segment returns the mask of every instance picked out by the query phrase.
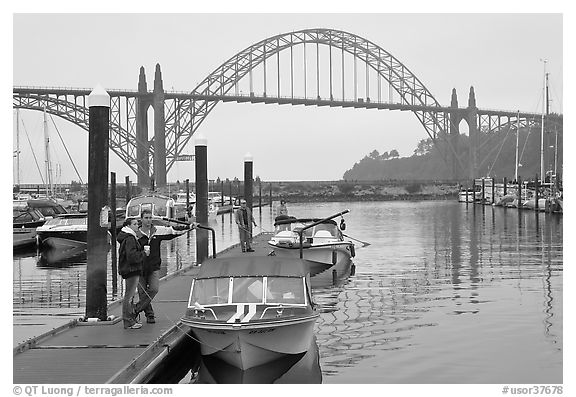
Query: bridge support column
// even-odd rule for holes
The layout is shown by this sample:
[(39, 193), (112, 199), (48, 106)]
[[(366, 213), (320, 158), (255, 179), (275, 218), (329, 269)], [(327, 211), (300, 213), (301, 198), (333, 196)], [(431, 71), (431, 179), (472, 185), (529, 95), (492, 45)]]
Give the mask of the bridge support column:
[(473, 86), (470, 89), (467, 113), (467, 117), (466, 117), (469, 128), (470, 152), (470, 178), (474, 179), (478, 174), (477, 154), (478, 140), (478, 122), (477, 124), (478, 109), (476, 106), (475, 94)]
[[(460, 171), (458, 168), (458, 157), (457, 159), (458, 149), (459, 128), (460, 118), (458, 112), (456, 111), (451, 112), (449, 116), (450, 122), (449, 130), (450, 134), (449, 138), (451, 141), (452, 146), (454, 150), (452, 152), (452, 179), (459, 179), (460, 175)], [(454, 87), (452, 91), (451, 102), (451, 108), (458, 109), (458, 102), (457, 97), (456, 90)]]
[(167, 182), (166, 158), (165, 129), (164, 99), (165, 97), (160, 67), (160, 65), (156, 64), (154, 84), (154, 97), (153, 101), (154, 113), (154, 173), (157, 187), (165, 187)]
[(138, 91), (141, 95), (137, 98), (136, 117), (136, 143), (137, 178), (137, 183), (141, 186), (150, 186), (150, 180), (148, 150), (148, 130), (147, 111), (150, 104), (148, 99), (142, 95), (147, 93), (147, 87), (144, 67), (141, 67), (140, 70), (138, 86)]

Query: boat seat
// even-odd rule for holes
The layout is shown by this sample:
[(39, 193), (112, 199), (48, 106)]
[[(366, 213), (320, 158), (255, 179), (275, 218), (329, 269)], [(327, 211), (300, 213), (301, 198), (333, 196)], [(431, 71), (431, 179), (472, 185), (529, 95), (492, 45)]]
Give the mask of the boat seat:
[(335, 238), (329, 231), (325, 230), (319, 230), (314, 234), (313, 238), (314, 243), (323, 243), (332, 242)]
[(278, 242), (293, 242), (295, 237), (294, 233), (293, 232), (288, 230), (284, 230), (277, 233), (274, 237), (274, 239)]

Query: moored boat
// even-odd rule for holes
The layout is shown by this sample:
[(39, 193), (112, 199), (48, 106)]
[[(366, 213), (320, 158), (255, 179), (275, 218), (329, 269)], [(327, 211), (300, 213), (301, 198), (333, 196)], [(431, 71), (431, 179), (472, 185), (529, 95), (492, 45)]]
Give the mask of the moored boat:
[(201, 355), (206, 356), (214, 356), (242, 370), (259, 366), (289, 355), (301, 354), (307, 351), (313, 340), (314, 324), (319, 315), (312, 301), (307, 260), (266, 256), (261, 257), (245, 256), (228, 258), (215, 258), (205, 261), (193, 279), (186, 313), (181, 322), (190, 327), (200, 342)]
[(67, 212), (60, 204), (53, 200), (49, 199), (33, 199), (29, 200), (13, 201), (13, 210), (25, 210), (29, 208), (38, 210), (43, 216), (47, 219), (63, 214), (66, 214)]
[(44, 224), (46, 220), (42, 214), (36, 209), (26, 207), (26, 209), (13, 209), (13, 249), (21, 249), (33, 246), (36, 244), (36, 228)]
[[(299, 218), (283, 216), (276, 218), (274, 235), (267, 243), (273, 250), (270, 255), (282, 257), (303, 258), (307, 260), (309, 264), (329, 265), (324, 271), (316, 272), (310, 269), (312, 275), (316, 283), (322, 278), (332, 282), (334, 270), (338, 276), (349, 273), (353, 257), (355, 256), (354, 242), (344, 240), (344, 236), (337, 223), (331, 218), (342, 215), (342, 213), (326, 219), (310, 218)], [(300, 233), (302, 237), (302, 244), (300, 244)]]
[(175, 218), (176, 214), (175, 205), (175, 200), (170, 197), (155, 193), (148, 193), (131, 199), (126, 206), (126, 218), (141, 218), (141, 214), (143, 210), (149, 210), (152, 215), (152, 223), (155, 225), (169, 226), (169, 222), (162, 218)]
[(73, 214), (63, 214), (48, 220), (45, 224), (36, 229), (38, 242), (39, 246), (45, 246), (60, 250), (65, 250), (86, 247), (87, 243), (87, 213), (75, 213)]

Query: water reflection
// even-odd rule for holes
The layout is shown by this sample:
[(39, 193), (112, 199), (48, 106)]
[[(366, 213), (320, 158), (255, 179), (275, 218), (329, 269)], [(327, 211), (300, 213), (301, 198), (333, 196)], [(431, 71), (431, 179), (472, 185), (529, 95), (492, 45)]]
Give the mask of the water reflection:
[(200, 364), (193, 372), (190, 383), (202, 384), (305, 384), (322, 383), (322, 372), (320, 367), (319, 352), (315, 337), (310, 347), (306, 353), (294, 355), (289, 355), (273, 362), (243, 371), (222, 361), (217, 358), (209, 356), (203, 356), (200, 360)]
[[(498, 207), (471, 205), (446, 201), (433, 202), (291, 203), (289, 213), (304, 217), (323, 217), (349, 207), (347, 234), (372, 244), (364, 248), (356, 248), (355, 275), (341, 279), (336, 285), (316, 286), (312, 292), (321, 312), (315, 328), (320, 354), (322, 383), (562, 383), (563, 309), (563, 221), (562, 216)], [(15, 309), (83, 305), (85, 282), (85, 263), (60, 268), (38, 267), (35, 252), (22, 256), (14, 255), (13, 297)], [(162, 244), (162, 273), (168, 274), (195, 261), (195, 231), (186, 235)], [(238, 241), (237, 229), (230, 214), (218, 216), (217, 248), (225, 247)], [(272, 215), (266, 209), (257, 223), (264, 226), (262, 230), (271, 229)], [(208, 363), (205, 369), (213, 379), (218, 377)], [(65, 303), (56, 302), (61, 294)]]

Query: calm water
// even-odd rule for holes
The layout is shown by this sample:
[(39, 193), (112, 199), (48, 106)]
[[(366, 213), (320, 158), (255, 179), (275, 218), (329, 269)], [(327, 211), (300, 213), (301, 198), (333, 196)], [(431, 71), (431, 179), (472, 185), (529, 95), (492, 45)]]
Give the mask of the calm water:
[[(316, 327), (316, 344), (299, 363), (286, 363), (285, 374), (242, 375), (244, 379), (265, 379), (276, 382), (371, 383), (409, 384), (432, 383), (449, 384), (502, 383), (562, 384), (563, 326), (563, 286), (562, 217), (508, 209), (474, 206), (448, 201), (426, 201), (422, 202), (396, 202), (301, 204), (289, 203), (289, 214), (319, 217), (328, 216), (347, 208), (352, 211), (346, 215), (346, 234), (372, 244), (356, 251), (356, 274), (339, 286), (314, 290), (315, 299), (320, 305), (322, 313)], [(42, 310), (84, 312), (85, 258), (78, 258), (59, 268), (45, 267), (45, 260), (31, 253), (14, 257), (13, 299), (15, 312)], [(191, 238), (181, 237), (163, 245), (165, 272), (171, 272), (194, 259), (195, 243), (191, 232)], [(223, 215), (212, 226), (217, 230), (217, 248), (223, 248), (238, 240), (230, 215)], [(261, 212), (254, 210), (257, 221), (266, 232), (272, 230), (270, 209), (266, 208)], [(108, 298), (113, 299), (111, 277)], [(228, 380), (237, 375), (227, 372)]]

